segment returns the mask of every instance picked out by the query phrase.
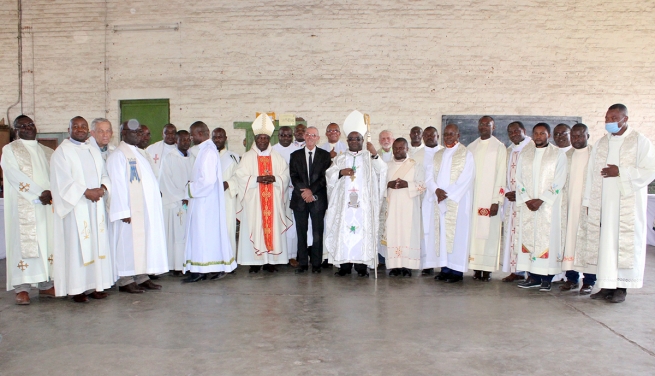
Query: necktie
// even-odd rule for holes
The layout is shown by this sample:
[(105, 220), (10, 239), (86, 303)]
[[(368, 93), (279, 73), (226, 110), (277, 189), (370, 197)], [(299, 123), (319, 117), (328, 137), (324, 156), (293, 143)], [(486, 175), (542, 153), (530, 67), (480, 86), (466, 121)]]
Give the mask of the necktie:
[(310, 180), (313, 172), (313, 167), (312, 152), (309, 152), (309, 156), (308, 167), (309, 174)]

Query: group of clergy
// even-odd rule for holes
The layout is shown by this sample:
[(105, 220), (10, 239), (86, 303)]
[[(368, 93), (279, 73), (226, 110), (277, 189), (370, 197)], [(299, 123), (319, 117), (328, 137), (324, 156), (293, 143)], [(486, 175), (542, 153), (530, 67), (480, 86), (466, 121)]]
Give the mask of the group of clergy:
[(412, 275), (413, 269), (428, 277), (439, 267), (435, 280), (451, 283), (463, 281), (463, 274), (472, 268), (474, 280), (489, 282), (495, 270), (511, 273), (502, 281), (519, 281), (518, 287), (550, 292), (554, 278), (565, 279), (559, 290), (590, 294), (597, 281), (600, 290), (590, 297), (615, 302), (624, 302), (627, 288), (642, 288), (646, 248), (646, 187), (655, 177), (655, 150), (647, 138), (628, 125), (628, 110), (623, 104), (611, 105), (605, 116), (607, 134), (591, 147), (586, 124), (559, 124), (552, 130), (546, 122), (534, 125), (529, 138), (522, 122), (511, 122), (506, 129), (512, 144), (508, 148), (493, 135), (496, 128), (493, 117), (484, 116), (478, 120), (479, 138), (467, 146), (461, 144), (458, 126), (450, 123), (443, 129), (443, 147), (435, 127), (412, 127), (408, 139), (395, 137), (388, 131), (379, 132), (380, 150), (371, 144), (368, 116), (354, 110), (342, 123), (347, 142), (341, 141), (341, 127), (332, 122), (325, 131), (327, 141), (319, 146), (320, 134), (316, 126), (279, 127), (277, 144), (270, 145), (275, 126), (268, 115), (260, 114), (252, 124), (254, 143), (241, 157), (227, 149), (226, 130), (195, 121), (187, 132), (167, 123), (163, 130), (163, 140), (151, 145), (149, 128), (133, 119), (120, 125), (120, 145), (111, 146), (112, 124), (104, 117), (88, 122), (78, 116), (70, 120), (69, 137), (54, 151), (36, 142), (36, 127), (32, 119), (21, 114), (13, 123), (16, 139), (3, 148), (1, 164), (4, 174), (7, 259), (7, 290), (16, 290), (16, 304), (30, 304), (30, 286), (38, 285), (40, 296), (72, 296), (75, 303), (107, 297), (105, 290), (116, 284), (121, 292), (138, 293), (162, 288), (151, 280), (169, 271), (187, 283), (222, 279), (240, 264), (249, 266), (249, 273), (277, 272), (277, 265), (291, 264), (297, 274), (317, 273), (331, 264), (338, 268), (335, 275), (342, 277), (355, 272), (361, 277), (369, 277), (369, 271), (388, 270), (391, 277)]

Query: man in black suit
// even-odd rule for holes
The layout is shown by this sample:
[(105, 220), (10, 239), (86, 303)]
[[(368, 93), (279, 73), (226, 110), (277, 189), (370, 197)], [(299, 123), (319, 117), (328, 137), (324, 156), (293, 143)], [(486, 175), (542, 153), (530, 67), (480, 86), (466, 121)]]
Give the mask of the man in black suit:
[[(291, 196), (290, 207), (293, 211), (295, 220), (298, 242), (298, 249), (297, 260), (300, 264), (296, 270), (297, 274), (305, 273), (309, 268), (308, 256), (311, 260), (312, 266), (312, 273), (320, 273), (323, 250), (324, 217), (327, 209), (327, 194), (325, 173), (331, 164), (330, 153), (316, 146), (320, 138), (318, 129), (314, 127), (307, 127), (305, 134), (305, 147), (291, 153), (289, 165), (290, 177), (294, 188)], [(308, 226), (308, 220), (311, 215), (313, 241), (311, 248), (311, 255), (308, 255), (307, 236)]]

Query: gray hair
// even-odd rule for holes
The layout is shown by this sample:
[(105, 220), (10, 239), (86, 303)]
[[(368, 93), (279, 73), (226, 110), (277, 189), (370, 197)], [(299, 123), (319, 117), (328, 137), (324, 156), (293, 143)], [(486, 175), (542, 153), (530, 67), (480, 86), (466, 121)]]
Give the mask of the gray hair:
[(390, 130), (387, 129), (383, 130), (378, 134), (381, 135), (386, 132), (387, 134), (388, 132), (391, 136), (392, 137), (393, 137), (393, 133)]
[(320, 136), (319, 129), (317, 127), (313, 126), (310, 126), (306, 128), (306, 130), (313, 129), (317, 131), (317, 135), (318, 133)]
[(89, 127), (90, 131), (95, 131), (96, 126), (98, 123), (102, 123), (105, 122), (110, 124), (110, 131), (111, 129), (113, 134), (113, 128), (111, 123), (108, 119), (104, 118), (96, 118), (94, 119), (93, 119)]

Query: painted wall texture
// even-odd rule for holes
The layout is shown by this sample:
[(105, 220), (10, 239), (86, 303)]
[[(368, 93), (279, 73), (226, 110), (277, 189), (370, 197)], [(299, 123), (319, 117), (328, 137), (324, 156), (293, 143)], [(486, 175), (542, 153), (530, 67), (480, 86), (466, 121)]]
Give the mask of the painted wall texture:
[[(118, 124), (120, 99), (170, 98), (172, 123), (186, 129), (196, 119), (227, 128), (231, 149), (241, 153), (244, 131), (231, 129), (234, 121), (253, 120), (256, 111), (292, 112), (323, 130), (330, 121), (341, 124), (352, 108), (371, 114), (375, 138), (384, 127), (406, 137), (412, 126), (440, 125), (442, 114), (499, 114), (579, 116), (590, 126), (593, 140), (603, 134), (604, 113), (609, 105), (618, 102), (628, 105), (631, 125), (655, 140), (655, 55), (654, 1), (633, 1), (490, 0), (464, 1), (359, 0), (339, 1), (279, 0), (197, 1), (175, 0), (22, 0), (23, 101), (9, 111), (11, 120), (21, 112), (34, 116), (41, 132), (66, 131), (69, 118), (79, 114), (89, 119), (103, 115)], [(6, 118), (6, 109), (18, 99), (18, 20), (17, 1), (0, 1), (0, 109)]]

